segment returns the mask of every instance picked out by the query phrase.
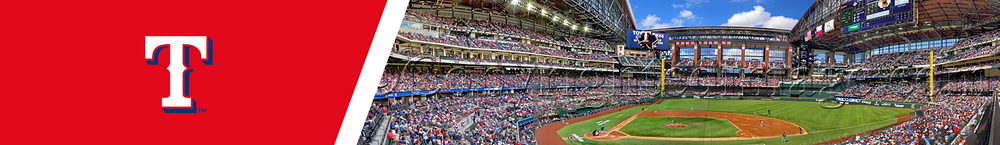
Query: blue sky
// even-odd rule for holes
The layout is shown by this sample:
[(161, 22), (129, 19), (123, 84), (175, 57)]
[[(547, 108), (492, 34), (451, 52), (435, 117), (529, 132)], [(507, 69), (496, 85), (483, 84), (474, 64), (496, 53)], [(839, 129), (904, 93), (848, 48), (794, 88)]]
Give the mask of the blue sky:
[(637, 28), (641, 30), (659, 28), (703, 26), (736, 26), (759, 27), (783, 29), (792, 29), (798, 20), (812, 4), (815, 0), (629, 0), (636, 22)]

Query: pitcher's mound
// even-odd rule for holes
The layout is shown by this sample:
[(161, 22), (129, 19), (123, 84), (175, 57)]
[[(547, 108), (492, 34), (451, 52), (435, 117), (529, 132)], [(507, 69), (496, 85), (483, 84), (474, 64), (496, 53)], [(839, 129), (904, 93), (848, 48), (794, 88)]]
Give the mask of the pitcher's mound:
[(665, 124), (665, 127), (672, 128), (683, 128), (688, 126), (686, 124), (678, 123), (668, 123), (670, 124)]

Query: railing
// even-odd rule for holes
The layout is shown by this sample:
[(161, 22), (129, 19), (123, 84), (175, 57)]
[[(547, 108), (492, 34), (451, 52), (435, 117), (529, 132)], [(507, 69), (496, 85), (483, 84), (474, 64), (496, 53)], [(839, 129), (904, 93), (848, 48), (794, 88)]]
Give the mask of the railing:
[(473, 88), (451, 89), (428, 90), (420, 91), (401, 92), (385, 93), (380, 93), (375, 95), (374, 99), (378, 100), (381, 99), (394, 98), (403, 97), (424, 95), (428, 95), (440, 93), (453, 93), (468, 92), (491, 91), (521, 90), (526, 89), (551, 89), (574, 88), (597, 87), (621, 87), (625, 86), (638, 87), (649, 87), (656, 86), (651, 84), (649, 85), (571, 85), (549, 86), (543, 86), (521, 87), (501, 87), (479, 88)]
[[(541, 68), (553, 68), (571, 70), (586, 70), (591, 67), (576, 65), (560, 65), (552, 63), (546, 64), (547, 63), (529, 62), (507, 61), (487, 60), (483, 59), (479, 60), (463, 60), (453, 59), (446, 57), (430, 55), (424, 55), (410, 56), (413, 54), (408, 54), (404, 52), (392, 52), (391, 57), (407, 60), (418, 61), (423, 62), (446, 63), (454, 64), (477, 65), (504, 66), (530, 67)], [(611, 67), (594, 67), (599, 71), (606, 71), (617, 72), (618, 70)], [(429, 58), (427, 59), (420, 59), (422, 58)]]

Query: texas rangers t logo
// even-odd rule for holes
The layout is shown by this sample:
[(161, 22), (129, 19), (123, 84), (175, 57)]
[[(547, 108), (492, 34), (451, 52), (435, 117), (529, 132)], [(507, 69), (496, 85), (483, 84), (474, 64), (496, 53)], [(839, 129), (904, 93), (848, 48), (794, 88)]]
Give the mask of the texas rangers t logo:
[[(202, 63), (206, 65), (213, 65), (212, 46), (212, 40), (206, 36), (145, 36), (145, 58), (148, 65), (159, 65), (159, 53), (165, 49), (170, 49), (170, 61), (167, 69), (170, 75), (170, 95), (166, 98), (162, 98), (162, 108), (165, 113), (196, 113), (198, 110), (196, 101), (189, 97), (189, 76), (194, 70), (189, 63), (189, 50), (194, 49), (200, 51)], [(170, 48), (182, 48), (180, 50)]]

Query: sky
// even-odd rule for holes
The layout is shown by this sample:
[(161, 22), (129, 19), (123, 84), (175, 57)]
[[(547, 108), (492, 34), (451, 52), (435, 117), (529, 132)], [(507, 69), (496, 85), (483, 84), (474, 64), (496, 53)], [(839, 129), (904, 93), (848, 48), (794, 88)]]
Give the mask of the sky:
[(683, 27), (708, 26), (738, 26), (772, 28), (790, 30), (812, 4), (815, 0), (629, 0), (636, 23), (638, 29), (643, 30), (660, 28)]

